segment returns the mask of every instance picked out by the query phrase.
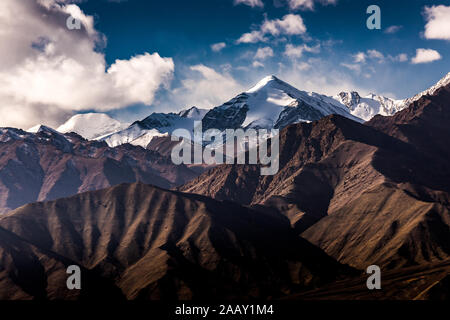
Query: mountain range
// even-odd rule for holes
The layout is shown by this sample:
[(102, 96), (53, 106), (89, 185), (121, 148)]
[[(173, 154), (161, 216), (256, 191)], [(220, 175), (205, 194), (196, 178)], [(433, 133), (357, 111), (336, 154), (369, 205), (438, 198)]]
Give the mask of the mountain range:
[[(425, 95), (426, 91), (412, 98), (403, 100), (396, 100), (374, 94), (361, 97), (358, 92), (342, 92), (332, 97), (312, 92), (301, 91), (274, 76), (267, 76), (250, 89), (240, 94), (221, 105), (208, 110), (192, 107), (177, 113), (153, 113), (145, 119), (136, 121), (129, 126), (110, 118), (105, 114), (76, 114), (56, 130), (63, 132), (75, 132), (88, 139), (93, 139), (107, 142), (112, 147), (126, 143), (146, 147), (154, 137), (162, 137), (170, 135), (175, 129), (181, 128), (193, 130), (194, 121), (202, 121), (203, 130), (214, 128), (221, 130), (228, 128), (281, 129), (291, 124), (295, 123), (316, 121), (330, 114), (338, 114), (358, 122), (368, 121), (376, 115), (392, 115), (401, 110), (418, 97)], [(450, 80), (449, 74), (435, 86), (442, 86)]]
[[(42, 125), (29, 132), (12, 128), (0, 128), (0, 205), (4, 214), (0, 216), (0, 299), (96, 299), (100, 296), (115, 300), (128, 299), (200, 300), (209, 299), (447, 299), (450, 293), (450, 147), (450, 73), (431, 88), (410, 99), (397, 101), (372, 95), (362, 98), (356, 92), (342, 93), (334, 98), (298, 90), (272, 76), (265, 78), (250, 90), (211, 110), (189, 109), (180, 113), (154, 114), (123, 129), (112, 121), (115, 132), (104, 134), (108, 121), (97, 139), (88, 140), (75, 133), (62, 133)], [(204, 128), (279, 128), (280, 154), (278, 174), (262, 177), (258, 165), (218, 165), (211, 168), (199, 168), (173, 165), (170, 158), (172, 128), (188, 127), (201, 118)], [(65, 285), (66, 267), (74, 264), (80, 266), (83, 276), (83, 290), (68, 290)], [(365, 269), (374, 263), (382, 268), (382, 290), (367, 291)], [(356, 115), (371, 115), (368, 122)]]
[(275, 176), (260, 176), (256, 165), (223, 165), (215, 167), (179, 188), (180, 191), (205, 195), (217, 199), (226, 199), (266, 211), (277, 212), (289, 218), (293, 227), (303, 237), (340, 261), (361, 269), (373, 263), (390, 269), (427, 262), (435, 262), (448, 258), (450, 251), (450, 216), (449, 212), (450, 196), (450, 174), (448, 138), (450, 134), (448, 125), (450, 110), (450, 85), (436, 89), (433, 96), (426, 95), (413, 102), (408, 108), (390, 117), (377, 116), (364, 125), (337, 115), (329, 116), (312, 123), (302, 123), (285, 128), (280, 135), (280, 170)]
[(42, 126), (34, 133), (26, 132), (20, 129), (8, 128), (0, 128), (0, 213), (5, 213), (10, 210), (31, 202), (57, 199), (90, 190), (95, 190), (125, 182), (141, 181), (165, 188), (169, 188), (182, 184), (199, 174), (183, 165), (178, 166), (174, 165), (169, 157), (163, 156), (158, 152), (126, 144), (113, 148), (109, 147), (105, 142), (85, 139), (74, 133), (62, 134), (48, 127)]

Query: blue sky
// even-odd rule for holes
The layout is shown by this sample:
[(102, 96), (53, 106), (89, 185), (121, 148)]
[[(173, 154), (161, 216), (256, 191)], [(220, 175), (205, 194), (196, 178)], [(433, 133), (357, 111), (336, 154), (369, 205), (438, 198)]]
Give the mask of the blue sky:
[[(223, 68), (244, 87), (251, 85), (267, 74), (275, 74), (301, 89), (320, 91), (335, 95), (334, 88), (339, 89), (347, 84), (366, 94), (370, 92), (381, 93), (399, 98), (411, 96), (433, 84), (450, 70), (450, 41), (427, 39), (423, 35), (426, 22), (424, 8), (436, 5), (450, 5), (450, 1), (397, 0), (393, 1), (339, 0), (334, 4), (325, 5), (319, 1), (314, 2), (314, 9), (302, 8), (294, 10), (282, 1), (263, 0), (264, 7), (236, 4), (233, 0), (151, 1), (131, 0), (119, 2), (88, 1), (79, 5), (85, 12), (96, 17), (96, 28), (107, 36), (108, 42), (105, 52), (107, 62), (112, 63), (117, 59), (128, 59), (132, 56), (146, 52), (158, 52), (161, 56), (174, 58), (175, 74), (172, 86), (177, 88), (191, 66), (201, 64), (220, 72)], [(270, 36), (264, 42), (236, 44), (242, 34), (255, 30), (266, 20), (282, 19), (287, 14), (299, 15), (305, 24), (306, 32), (302, 34)], [(381, 30), (369, 30), (366, 26), (366, 7), (376, 3), (381, 9)], [(417, 48), (432, 49), (442, 55), (440, 60), (427, 63), (413, 64), (410, 59), (415, 56)], [(304, 45), (317, 48), (312, 52), (303, 51), (300, 57), (290, 58), (285, 53), (287, 44), (298, 46)], [(256, 50), (269, 47), (273, 53), (254, 66)], [(301, 83), (308, 76), (315, 77), (330, 77), (329, 81), (313, 81), (308, 84)], [(385, 58), (368, 58), (368, 50), (376, 50)], [(217, 53), (211, 49), (211, 45), (224, 42), (226, 46)], [(364, 62), (355, 63), (355, 55), (362, 52), (366, 55)], [(392, 33), (387, 33), (387, 28), (398, 25)], [(401, 53), (407, 61), (399, 61)], [(346, 76), (340, 83), (339, 75)], [(160, 93), (160, 99), (165, 100), (165, 95)], [(177, 109), (184, 106), (172, 106)], [(155, 107), (159, 109), (156, 100)]]
[[(14, 19), (14, 14), (0, 21), (0, 46), (6, 54), (0, 61), (0, 73), (3, 83), (0, 98), (4, 107), (0, 107), (0, 116), (4, 125), (23, 127), (38, 121), (54, 126), (78, 112), (106, 112), (120, 120), (133, 121), (156, 111), (161, 112), (177, 111), (194, 105), (204, 108), (211, 108), (224, 102), (250, 87), (266, 75), (273, 74), (302, 90), (334, 95), (344, 90), (357, 90), (361, 95), (376, 93), (395, 98), (409, 97), (433, 85), (450, 70), (450, 0), (225, 0), (150, 0), (4, 0), (3, 5), (12, 12), (21, 12), (23, 19)], [(368, 30), (366, 8), (374, 3), (381, 8), (381, 30)], [(65, 23), (68, 14), (78, 16), (83, 22), (82, 30), (67, 30)]]

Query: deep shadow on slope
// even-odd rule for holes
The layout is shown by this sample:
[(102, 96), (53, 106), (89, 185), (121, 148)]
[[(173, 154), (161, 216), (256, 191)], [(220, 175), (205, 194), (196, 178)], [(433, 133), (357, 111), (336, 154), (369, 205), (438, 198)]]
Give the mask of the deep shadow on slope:
[[(309, 287), (316, 287), (352, 273), (350, 269), (339, 264), (315, 247), (295, 234), (285, 217), (263, 214), (233, 203), (216, 201), (205, 197), (164, 190), (139, 183), (121, 185), (98, 191), (89, 192), (54, 201), (25, 205), (0, 219), (0, 227), (52, 258), (41, 261), (41, 267), (30, 269), (30, 279), (43, 279), (42, 270), (50, 270), (55, 263), (53, 255), (64, 258), (89, 270), (108, 283), (113, 283), (129, 299), (158, 299), (265, 298), (281, 296)], [(29, 283), (26, 276), (17, 282), (12, 281), (15, 264), (6, 259), (3, 263), (6, 267), (5, 278), (0, 291), (4, 294), (1, 298), (16, 297), (11, 293), (23, 291)], [(55, 298), (66, 298), (65, 283), (59, 277), (48, 277), (48, 292), (40, 292), (40, 297)], [(5, 248), (8, 242), (1, 236), (0, 241)]]

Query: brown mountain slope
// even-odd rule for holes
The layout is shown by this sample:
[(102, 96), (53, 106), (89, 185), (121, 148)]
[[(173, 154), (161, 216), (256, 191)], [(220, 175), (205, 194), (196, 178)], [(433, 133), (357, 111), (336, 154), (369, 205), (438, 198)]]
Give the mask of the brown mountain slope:
[(382, 290), (367, 290), (366, 280), (367, 282), (367, 274), (358, 277), (337, 281), (321, 288), (296, 294), (285, 298), (287, 300), (440, 300), (444, 301), (450, 299), (450, 260), (444, 262), (429, 264), (387, 271), (382, 273)]
[(390, 117), (377, 116), (367, 123), (369, 125), (398, 139), (409, 143), (422, 152), (430, 154), (434, 156), (437, 155), (441, 158), (450, 159), (449, 129), (450, 117), (450, 85), (438, 89), (432, 96), (428, 95), (422, 97), (413, 103), (406, 109)]
[[(424, 97), (397, 115), (363, 125), (338, 116), (331, 116), (310, 124), (291, 125), (280, 133), (280, 171), (272, 177), (260, 177), (257, 166), (219, 166), (180, 187), (181, 190), (252, 205), (263, 211), (275, 209), (288, 217), (295, 228), (307, 239), (324, 250), (338, 260), (363, 269), (374, 262), (388, 268), (447, 259), (450, 253), (449, 240), (450, 168), (445, 141), (450, 135), (448, 116), (450, 112), (449, 88), (444, 88), (431, 97)], [(437, 135), (437, 141), (426, 142)], [(423, 141), (420, 132), (426, 132)]]
[(124, 145), (114, 148), (109, 148), (104, 142), (88, 141), (75, 134), (69, 134), (63, 135), (46, 128), (36, 134), (28, 133), (21, 130), (9, 128), (0, 128), (0, 214), (25, 204), (37, 201), (51, 200), (90, 190), (95, 190), (125, 182), (141, 181), (168, 188), (181, 184), (196, 176), (195, 172), (183, 165), (177, 166), (173, 165), (170, 158), (165, 157), (154, 151), (128, 145)]
[(450, 252), (450, 171), (448, 145), (446, 141), (450, 136), (450, 129), (448, 125), (450, 109), (450, 87), (439, 89), (433, 96), (424, 96), (408, 108), (391, 117), (377, 118), (373, 120), (369, 124), (408, 143), (415, 150), (409, 157), (417, 161), (406, 162), (391, 161), (391, 168), (386, 165), (387, 159), (383, 159), (379, 151), (372, 162), (376, 169), (383, 173), (388, 183), (372, 188), (365, 188), (363, 194), (323, 219), (303, 233), (303, 236), (339, 260), (360, 268), (370, 264), (376, 264), (388, 267), (417, 264), (448, 259)]
[(219, 199), (225, 199), (241, 203), (275, 208), (289, 217), (293, 225), (301, 232), (329, 213), (344, 205), (349, 201), (357, 197), (367, 188), (384, 183), (384, 175), (373, 166), (373, 158), (378, 151), (382, 149), (381, 157), (395, 159), (394, 150), (404, 150), (409, 153), (407, 145), (369, 127), (339, 116), (332, 115), (311, 124), (303, 123), (287, 127), (280, 134), (280, 170), (275, 176), (260, 176), (258, 166), (240, 165), (231, 166), (223, 165), (215, 168), (180, 187), (182, 191), (207, 195)]
[(341, 262), (363, 269), (370, 265), (374, 264), (388, 268), (412, 265), (428, 262), (436, 262), (448, 259), (450, 252), (450, 209), (438, 203), (422, 201), (416, 198), (408, 191), (389, 184), (384, 184), (366, 191), (360, 196), (315, 224), (301, 235), (321, 248)]
[[(0, 275), (0, 298), (22, 298), (25, 294), (53, 298), (66, 298), (72, 294), (65, 289), (65, 281), (61, 280), (61, 265), (78, 264), (106, 283), (114, 283), (128, 299), (143, 298), (160, 299), (258, 297), (279, 296), (291, 293), (301, 288), (313, 287), (333, 280), (346, 269), (318, 249), (293, 233), (286, 218), (256, 212), (232, 203), (222, 202), (199, 196), (163, 190), (152, 186), (137, 183), (120, 185), (107, 189), (79, 194), (72, 197), (49, 202), (28, 204), (0, 218)], [(22, 263), (8, 257), (20, 251), (30, 252)], [(17, 277), (15, 270), (23, 267), (28, 268), (26, 277)], [(24, 249), (12, 244), (10, 237), (16, 239)], [(38, 284), (45, 282), (46, 286)]]
[(65, 286), (67, 276), (66, 272), (67, 266), (76, 264), (75, 262), (48, 250), (42, 249), (28, 242), (22, 238), (7, 230), (0, 227), (0, 300), (19, 300), (42, 299), (59, 299), (63, 297), (66, 299), (92, 299), (100, 297), (104, 299), (124, 299), (121, 291), (108, 280), (100, 276), (94, 271), (82, 268), (82, 287), (85, 290), (77, 291), (79, 290), (69, 291)]

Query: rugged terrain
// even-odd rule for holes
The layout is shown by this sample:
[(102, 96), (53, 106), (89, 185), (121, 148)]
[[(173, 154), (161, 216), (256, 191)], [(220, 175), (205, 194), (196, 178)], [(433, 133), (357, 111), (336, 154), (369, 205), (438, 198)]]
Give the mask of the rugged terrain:
[[(388, 117), (378, 116), (364, 124), (341, 115), (331, 114), (315, 121), (290, 124), (280, 131), (280, 171), (272, 176), (261, 176), (259, 165), (219, 165), (194, 178), (203, 169), (171, 165), (169, 156), (173, 143), (168, 135), (152, 139), (146, 149), (126, 144), (111, 149), (103, 142), (85, 140), (73, 133), (64, 135), (43, 126), (34, 134), (11, 128), (2, 129), (0, 137), (0, 185), (4, 211), (38, 200), (59, 199), (25, 205), (0, 217), (0, 299), (63, 299), (94, 298), (101, 295), (115, 299), (204, 299), (208, 298), (239, 299), (447, 299), (449, 290), (450, 218), (450, 150), (448, 144), (450, 116), (450, 84), (444, 80), (410, 101), (409, 107)], [(65, 286), (65, 268), (72, 263), (82, 267), (85, 291), (68, 291)], [(374, 263), (382, 268), (382, 290), (369, 292), (365, 286), (365, 269)], [(178, 190), (171, 191), (141, 183), (119, 184), (138, 180)], [(155, 116), (146, 123), (151, 123), (162, 116)], [(110, 187), (83, 193), (79, 191)]]
[(287, 127), (280, 135), (280, 170), (275, 176), (261, 177), (257, 166), (218, 166), (181, 187), (182, 191), (206, 195), (218, 199), (227, 199), (251, 206), (263, 211), (277, 211), (288, 217), (295, 228), (304, 237), (341, 262), (363, 269), (372, 264), (394, 268), (448, 259), (450, 251), (450, 218), (449, 209), (450, 173), (448, 139), (450, 132), (448, 125), (450, 110), (450, 86), (445, 86), (434, 92), (433, 96), (423, 96), (408, 108), (391, 117), (376, 117), (368, 124), (360, 124), (336, 115), (332, 115), (310, 124), (303, 123)]
[(110, 148), (105, 142), (89, 141), (73, 133), (63, 135), (51, 129), (42, 126), (37, 133), (29, 133), (18, 129), (8, 128), (0, 128), (0, 214), (31, 202), (56, 199), (85, 191), (99, 189), (125, 182), (141, 181), (168, 188), (181, 184), (196, 176), (195, 172), (183, 165), (178, 166), (174, 165), (169, 157), (163, 156), (157, 152), (126, 144), (120, 146), (116, 148)]
[[(228, 202), (223, 202), (200, 196), (184, 194), (138, 183), (121, 185), (98, 191), (93, 191), (54, 201), (26, 205), (0, 218), (0, 299), (25, 299), (38, 298), (63, 299), (80, 298), (78, 294), (94, 295), (108, 290), (110, 298), (144, 299), (253, 298), (281, 297), (302, 289), (314, 288), (355, 272), (343, 266), (306, 241), (296, 236), (285, 218), (262, 213)], [(65, 267), (72, 264), (81, 266), (86, 277), (87, 289), (73, 292), (66, 289)]]

